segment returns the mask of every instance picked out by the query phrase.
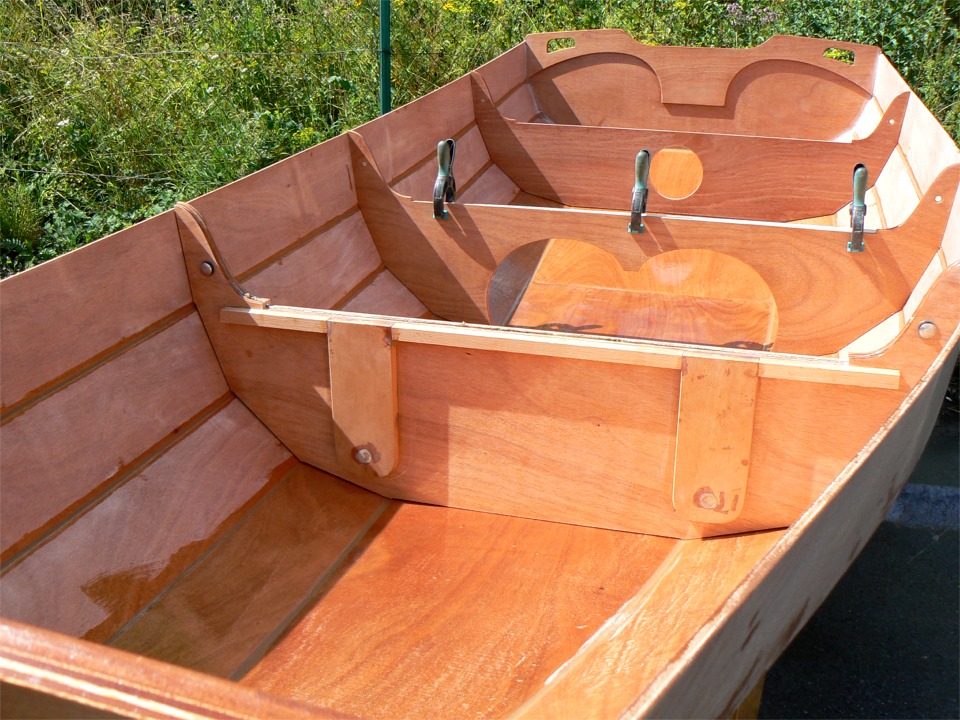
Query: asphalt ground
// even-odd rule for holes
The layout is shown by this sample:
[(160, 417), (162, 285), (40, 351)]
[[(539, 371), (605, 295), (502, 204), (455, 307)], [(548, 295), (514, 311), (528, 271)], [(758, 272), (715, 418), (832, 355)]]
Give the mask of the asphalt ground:
[(934, 432), (912, 476), (888, 517), (825, 602), (766, 676), (759, 718), (960, 718), (960, 481), (960, 429), (955, 376)]

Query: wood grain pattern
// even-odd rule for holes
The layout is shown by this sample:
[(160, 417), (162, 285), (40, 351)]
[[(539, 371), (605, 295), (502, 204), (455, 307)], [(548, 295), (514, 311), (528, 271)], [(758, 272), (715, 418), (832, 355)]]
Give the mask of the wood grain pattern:
[(397, 315), (401, 317), (424, 317), (428, 312), (426, 307), (387, 270), (383, 270), (375, 276), (372, 282), (343, 305), (340, 309), (347, 312)]
[(673, 505), (680, 515), (691, 521), (709, 523), (728, 523), (738, 518), (742, 512), (748, 484), (758, 383), (756, 366), (686, 357), (681, 372), (679, 405), (673, 483)]
[[(189, 305), (190, 299), (172, 213), (165, 213), (57, 259), (2, 280), (0, 296), (0, 399), (4, 413), (39, 389), (63, 379), (95, 357), (116, 348), (126, 340)], [(148, 276), (155, 282), (138, 285), (134, 279)]]
[(839, 229), (773, 225), (648, 216), (644, 235), (627, 234), (625, 214), (528, 208), (492, 207), (457, 203), (450, 206), (450, 219), (441, 222), (433, 219), (431, 204), (407, 201), (391, 193), (371, 167), (361, 165), (366, 152), (358, 143), (355, 148), (357, 188), (366, 219), (385, 265), (435, 315), (452, 320), (481, 323), (490, 322), (486, 310), (487, 290), (498, 265), (518, 247), (553, 237), (568, 237), (595, 244), (616, 256), (623, 268), (635, 269), (648, 257), (673, 249), (698, 248), (720, 251), (753, 267), (773, 292), (779, 315), (777, 350), (814, 355), (834, 353), (901, 308), (939, 246), (960, 180), (960, 164), (944, 171), (908, 221), (898, 228), (879, 230), (867, 237), (865, 254), (846, 253), (847, 234)]
[[(808, 620), (868, 541), (910, 474), (929, 436), (956, 354), (959, 332), (953, 334), (953, 350), (945, 349), (892, 417), (867, 444), (859, 462), (847, 467), (753, 570), (744, 585), (728, 600), (712, 620), (702, 626), (685, 650), (630, 704), (630, 713), (652, 717), (676, 716), (707, 717), (727, 712), (743, 697)], [(620, 665), (624, 672), (614, 682), (631, 682), (628, 662)], [(711, 687), (712, 693), (689, 692), (694, 687)], [(648, 665), (649, 659), (645, 657), (636, 664)]]
[(333, 445), (333, 425), (329, 402), (329, 374), (326, 337), (314, 334), (299, 337), (287, 333), (273, 331), (256, 336), (258, 329), (221, 324), (219, 320), (221, 307), (240, 305), (255, 306), (232, 290), (220, 271), (205, 277), (199, 269), (203, 261), (216, 264), (200, 229), (189, 216), (177, 217), (184, 257), (194, 299), (229, 387), (299, 459), (324, 469), (333, 469), (337, 466)]
[[(769, 289), (758, 274), (743, 263), (729, 256), (706, 250), (677, 250), (654, 256), (634, 272), (624, 271), (614, 256), (598, 247), (570, 239), (552, 239), (509, 319), (511, 325), (725, 346), (767, 349), (773, 344), (777, 327), (776, 304)], [(495, 274), (490, 287), (502, 284)]]
[[(540, 108), (557, 123), (618, 127), (652, 128), (831, 140), (852, 125), (870, 95), (879, 48), (833, 41), (804, 38), (773, 37), (759, 47), (743, 50), (644, 46), (619, 30), (596, 31), (548, 33), (528, 36), (525, 42), (529, 50), (528, 73)], [(823, 52), (832, 47), (855, 52), (855, 63), (849, 65), (824, 57)], [(576, 47), (547, 54), (548, 41), (561, 37), (574, 38)]]
[(650, 212), (786, 221), (834, 213), (851, 201), (850, 177), (855, 164), (864, 163), (874, 178), (896, 146), (909, 96), (906, 92), (894, 101), (878, 127), (868, 138), (847, 143), (782, 138), (694, 133), (672, 130), (634, 129), (645, 126), (607, 127), (522, 123), (502, 117), (477, 74), (472, 74), (476, 119), (492, 159), (516, 185), (526, 192), (574, 206), (605, 209), (630, 210), (635, 157), (639, 149), (649, 149), (655, 171), (660, 153), (683, 149), (692, 151), (703, 168), (702, 181), (681, 193), (673, 181), (652, 181), (648, 207)]
[[(706, 541), (679, 542), (657, 572), (579, 651), (510, 717), (517, 719), (550, 718), (587, 713), (596, 718), (622, 717), (637, 697), (647, 693), (659, 674), (671, 666), (678, 656), (688, 652), (689, 643), (720, 608), (726, 607), (728, 601), (783, 536), (784, 530), (766, 532)], [(687, 684), (686, 691), (692, 695), (707, 695), (711, 713), (689, 717), (723, 717), (720, 711), (729, 696)], [(735, 658), (737, 645), (731, 645), (725, 650)], [(732, 668), (739, 675), (748, 669), (737, 664)], [(725, 684), (725, 689), (737, 686), (735, 681)], [(620, 672), (609, 672), (610, 667), (617, 667)], [(670, 715), (647, 715), (652, 718)]]
[(402, 504), (383, 516), (334, 581), (279, 642), (243, 680), (245, 685), (371, 718), (503, 716), (541, 684), (637, 590), (661, 563), (676, 541), (461, 511)]
[[(441, 136), (444, 128), (438, 128), (437, 142), (430, 142), (433, 136), (426, 135), (422, 136), (419, 143), (425, 156), (415, 165), (406, 171), (391, 185), (394, 191), (418, 200), (432, 200), (434, 183), (438, 173), (436, 150), (436, 143), (446, 138)], [(475, 180), (477, 175), (489, 164), (490, 160), (480, 132), (475, 123), (471, 123), (469, 127), (461, 134), (452, 133), (456, 142), (456, 153), (454, 167), (454, 173), (459, 191), (470, 186)], [(383, 154), (391, 152), (394, 148), (389, 147), (381, 149), (374, 148), (375, 154)]]
[(192, 205), (201, 212), (214, 234), (231, 271), (238, 276), (310, 236), (332, 219), (350, 210), (356, 203), (351, 176), (348, 147), (345, 138), (336, 137), (191, 201)]
[(500, 352), (679, 370), (684, 357), (699, 357), (757, 364), (759, 377), (828, 384), (893, 389), (900, 387), (900, 372), (895, 369), (866, 367), (848, 364), (846, 360), (830, 357), (824, 358), (775, 354), (752, 350), (720, 349), (668, 343), (652, 343), (624, 338), (615, 340), (538, 330), (507, 328), (448, 323), (429, 318), (423, 322), (383, 316), (363, 316), (297, 308), (273, 307), (266, 309), (235, 308), (227, 307), (220, 312), (221, 322), (228, 324), (320, 334), (326, 334), (331, 320), (358, 321), (390, 329), (394, 341), (451, 348)]
[(336, 566), (359, 533), (365, 532), (386, 500), (302, 464), (245, 516), (228, 536), (110, 642), (115, 647), (218, 676), (229, 677), (269, 644)]
[(100, 642), (110, 637), (208, 548), (262, 490), (281, 479), (289, 470), (290, 453), (236, 400), (67, 527), (3, 573), (0, 589), (5, 617)]
[(30, 688), (0, 681), (0, 710), (5, 718), (15, 718), (19, 720), (63, 720), (67, 717), (71, 720), (121, 720), (123, 716), (44, 693)]
[(0, 676), (8, 683), (33, 688), (68, 701), (105, 711), (96, 717), (108, 717), (110, 713), (133, 718), (158, 718), (213, 717), (226, 719), (251, 720), (268, 717), (297, 719), (346, 718), (342, 714), (290, 700), (253, 691), (219, 679), (120, 651), (3, 619), (0, 623)]
[(318, 308), (333, 307), (355, 286), (380, 266), (380, 259), (359, 210), (354, 211), (308, 243), (244, 281), (244, 287), (254, 294), (270, 298), (273, 303)]
[(955, 141), (943, 128), (937, 120), (915, 95), (911, 95), (903, 123), (900, 144), (906, 155), (909, 166), (919, 184), (920, 194), (926, 193), (944, 169), (960, 161), (960, 152)]
[(528, 75), (529, 51), (525, 42), (517, 45), (506, 52), (477, 68), (477, 72), (482, 74), (494, 98), (499, 102), (527, 80)]
[[(421, 502), (601, 527), (684, 537), (741, 532), (788, 525), (855, 455), (898, 403), (898, 392), (826, 385), (797, 386), (794, 381), (761, 379), (758, 392), (749, 484), (740, 518), (724, 526), (690, 523), (673, 509), (672, 492), (680, 376), (676, 370), (624, 366), (499, 352), (401, 344), (398, 348), (402, 459), (395, 476), (365, 484), (380, 494)], [(814, 457), (808, 451), (826, 436), (833, 440)], [(513, 478), (509, 486), (499, 481), (501, 475)], [(832, 407), (830, 417), (824, 417), (823, 406)]]
[(334, 442), (338, 463), (348, 477), (371, 471), (381, 477), (388, 475), (395, 469), (399, 456), (398, 438), (397, 375), (396, 350), (389, 329), (358, 322), (331, 321), (328, 328), (327, 343), (330, 374), (330, 402), (335, 429)]
[[(371, 156), (384, 181), (391, 184), (412, 168), (432, 156), (435, 168), (437, 142), (450, 137), (456, 137), (474, 123), (469, 77), (462, 77), (398, 109), (360, 126), (348, 134), (362, 136), (371, 150)], [(459, 160), (455, 160), (455, 172)]]
[(228, 391), (198, 316), (194, 314), (138, 345), (24, 412), (2, 427), (3, 452), (0, 458), (0, 472), (3, 478), (2, 541), (5, 560), (108, 483), (122, 475), (133, 461), (160, 441), (176, 436), (182, 425)]

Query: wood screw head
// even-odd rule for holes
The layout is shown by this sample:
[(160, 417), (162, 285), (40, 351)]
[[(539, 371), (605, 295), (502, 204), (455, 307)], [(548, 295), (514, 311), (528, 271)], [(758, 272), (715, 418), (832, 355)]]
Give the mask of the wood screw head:
[(215, 267), (213, 263), (208, 261), (200, 263), (200, 271), (203, 275), (207, 276), (211, 276), (215, 271)]
[(919, 336), (924, 339), (932, 339), (937, 333), (937, 326), (932, 321), (924, 321), (919, 324), (918, 331)]
[(371, 451), (366, 448), (358, 448), (354, 454), (354, 458), (358, 463), (365, 464), (369, 464), (373, 461), (373, 457)]
[(712, 510), (716, 508), (718, 504), (718, 498), (711, 492), (702, 492), (698, 498), (698, 502), (701, 508), (708, 510)]

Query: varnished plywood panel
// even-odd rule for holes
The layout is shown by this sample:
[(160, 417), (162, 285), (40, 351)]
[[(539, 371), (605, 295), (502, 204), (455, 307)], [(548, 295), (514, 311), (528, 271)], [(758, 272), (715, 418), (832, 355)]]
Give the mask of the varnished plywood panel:
[(40, 690), (64, 701), (60, 707), (66, 709), (71, 702), (102, 710), (97, 717), (114, 717), (157, 718), (212, 717), (235, 720), (258, 720), (262, 718), (315, 719), (332, 719), (344, 717), (328, 710), (249, 690), (219, 679), (60, 634), (2, 619), (0, 623), (0, 678), (9, 683)]
[(657, 569), (676, 541), (446, 509), (403, 504), (384, 516), (332, 584), (242, 682), (247, 685), (370, 718), (501, 716), (514, 708), (563, 664)]
[[(911, 473), (929, 437), (957, 352), (943, 351), (929, 376), (868, 444), (859, 462), (849, 466), (757, 566), (742, 587), (698, 633), (685, 649), (629, 707), (639, 715), (651, 717), (712, 717), (732, 709), (800, 631), (871, 537)], [(711, 687), (712, 693), (693, 692), (693, 688)], [(632, 684), (628, 673), (620, 678)], [(952, 334), (955, 343), (960, 333)]]
[[(887, 226), (893, 227), (902, 224), (916, 208), (920, 197), (911, 179), (910, 171), (904, 161), (902, 150), (898, 147), (891, 155), (883, 169), (876, 180), (875, 189), (878, 193)], [(846, 214), (847, 225), (849, 225), (849, 215)]]
[(330, 389), (327, 339), (325, 335), (292, 333), (286, 331), (244, 327), (230, 327), (221, 331), (220, 358), (232, 389), (300, 460), (333, 472), (337, 466), (334, 448), (334, 427), (330, 407)]
[(172, 327), (143, 342), (27, 410), (2, 427), (3, 452), (0, 461), (3, 480), (2, 535), (5, 554), (27, 542), (36, 533), (123, 472), (131, 462), (159, 442), (176, 433), (182, 425), (228, 391), (198, 316), (194, 313)]
[(192, 201), (192, 205), (202, 213), (219, 246), (231, 271), (238, 276), (295, 243), (304, 240), (329, 221), (351, 209), (356, 202), (351, 175), (349, 154), (345, 138), (337, 137), (286, 159)]
[[(939, 247), (960, 175), (960, 165), (943, 172), (919, 208), (903, 226), (868, 235), (865, 253), (846, 253), (847, 235), (838, 231), (705, 220), (648, 217), (644, 235), (626, 233), (624, 214), (451, 204), (448, 221), (433, 220), (431, 204), (405, 201), (395, 196), (372, 174), (358, 171), (358, 191), (364, 199), (364, 210), (385, 265), (436, 315), (452, 320), (487, 323), (486, 293), (497, 266), (518, 247), (553, 237), (569, 237), (596, 244), (614, 255), (627, 270), (638, 267), (649, 256), (680, 248), (704, 248), (729, 254), (755, 269), (774, 293), (779, 315), (778, 351), (817, 355), (834, 353), (903, 306), (914, 285)], [(936, 203), (932, 194), (942, 195), (942, 203)], [(389, 226), (390, 233), (375, 229)]]
[(0, 686), (0, 710), (4, 718), (23, 720), (63, 720), (67, 717), (71, 720), (92, 720), (121, 719), (123, 716), (40, 692), (40, 691), (4, 682)]
[(506, 205), (511, 203), (520, 191), (513, 181), (495, 164), (491, 164), (477, 179), (463, 191), (458, 198), (458, 202), (471, 203), (494, 204)]
[(680, 374), (676, 370), (631, 367), (504, 353), (401, 344), (398, 353), (402, 459), (396, 476), (371, 486), (380, 493), (433, 503), (557, 521), (633, 530), (656, 527), (664, 534), (685, 535), (690, 524), (673, 516), (670, 491)]
[(261, 297), (267, 297), (276, 304), (316, 308), (329, 308), (334, 306), (354, 287), (380, 266), (380, 259), (360, 212), (354, 211), (312, 240), (244, 281), (245, 289)]
[(525, 43), (521, 43), (475, 70), (483, 76), (495, 100), (499, 101), (512, 90), (526, 80), (528, 65), (528, 50)]
[[(643, 125), (622, 127), (590, 127), (519, 122), (503, 117), (494, 107), (481, 81), (474, 75), (474, 96), (478, 123), (492, 159), (524, 191), (575, 206), (623, 210), (629, 210), (637, 149), (648, 149), (652, 155), (650, 213), (677, 213), (781, 221), (831, 214), (851, 200), (850, 176), (856, 163), (863, 163), (873, 172), (878, 172), (896, 145), (909, 95), (905, 93), (893, 103), (885, 119), (869, 137), (847, 143), (781, 138), (695, 133), (673, 130), (646, 129)], [(689, 151), (681, 155), (702, 170), (702, 180), (674, 191), (675, 178), (658, 179), (661, 153), (677, 153), (678, 148)], [(780, 194), (775, 202), (767, 202), (771, 188), (790, 187), (792, 191)], [(819, 157), (815, 171), (807, 166), (809, 157)]]
[(300, 465), (256, 506), (224, 540), (111, 641), (112, 646), (218, 676), (228, 677), (276, 637), (286, 623), (335, 568), (353, 541), (364, 532), (387, 500), (305, 465)]
[[(684, 131), (830, 139), (853, 125), (869, 95), (879, 51), (875, 47), (808, 38), (774, 37), (756, 48), (740, 49), (659, 47), (641, 45), (619, 30), (548, 33), (528, 36), (530, 80), (540, 106), (555, 122), (609, 127), (666, 128)], [(855, 62), (851, 66), (823, 56), (824, 51), (832, 46), (855, 52)], [(576, 41), (573, 48), (547, 53), (549, 39), (569, 37)]]
[[(625, 271), (613, 255), (594, 245), (559, 237), (551, 241), (531, 279), (520, 281), (527, 285), (508, 323), (513, 326), (534, 327), (600, 334), (759, 349), (770, 348), (776, 335), (777, 317), (773, 296), (761, 277), (747, 265), (727, 255), (707, 250), (678, 250), (654, 256), (635, 271)], [(499, 283), (495, 275), (491, 288)], [(514, 266), (508, 259), (508, 270)]]
[(943, 169), (960, 161), (960, 152), (954, 139), (950, 137), (937, 120), (916, 96), (911, 94), (900, 138), (900, 144), (906, 155), (906, 159), (919, 185), (919, 193), (926, 193)]
[(333, 428), (329, 404), (329, 373), (326, 336), (312, 334), (304, 337), (280, 331), (259, 334), (256, 328), (228, 326), (220, 322), (221, 308), (247, 303), (227, 282), (222, 268), (207, 277), (199, 269), (203, 262), (217, 263), (203, 233), (193, 214), (185, 212), (178, 216), (178, 226), (194, 299), (230, 388), (277, 437), (300, 459), (323, 469), (336, 467), (333, 445)]
[(3, 574), (0, 592), (5, 617), (93, 640), (105, 641), (215, 542), (258, 493), (290, 471), (290, 453), (237, 401), (233, 402), (170, 450)]
[(428, 311), (424, 305), (386, 269), (375, 276), (373, 281), (341, 307), (343, 311), (416, 318), (423, 317)]
[(505, 117), (524, 122), (530, 122), (535, 120), (540, 112), (533, 94), (531, 87), (528, 83), (523, 83), (498, 104), (498, 109)]
[[(456, 148), (453, 171), (459, 188), (464, 188), (476, 180), (476, 175), (486, 167), (490, 160), (480, 132), (474, 123), (463, 134), (455, 138)], [(424, 136), (421, 145), (427, 155), (421, 162), (393, 184), (393, 190), (418, 200), (432, 200), (434, 185), (438, 172), (436, 151), (437, 143), (446, 138), (438, 135), (438, 140), (434, 143), (431, 136)]]
[(462, 132), (474, 121), (469, 77), (462, 77), (425, 96), (390, 113), (357, 128), (355, 132), (364, 137), (373, 153), (373, 158), (382, 177), (387, 183), (393, 183), (397, 177), (419, 163), (432, 148), (435, 154), (437, 142)]
[[(0, 293), (0, 394), (4, 411), (33, 391), (64, 376), (94, 357), (108, 351), (188, 305), (191, 301), (172, 212), (166, 213), (2, 281)], [(152, 278), (150, 283), (141, 282), (144, 277)]]
[[(617, 718), (642, 693), (648, 690), (658, 674), (686, 649), (691, 640), (712, 618), (783, 536), (784, 530), (702, 541), (679, 542), (662, 564), (657, 574), (611, 618), (571, 660), (548, 680), (513, 717), (518, 719), (591, 716), (598, 718)], [(688, 693), (697, 694), (703, 690), (688, 686)], [(736, 646), (725, 649), (735, 657)], [(712, 717), (730, 717), (719, 713)], [(726, 698), (716, 698), (720, 705)]]

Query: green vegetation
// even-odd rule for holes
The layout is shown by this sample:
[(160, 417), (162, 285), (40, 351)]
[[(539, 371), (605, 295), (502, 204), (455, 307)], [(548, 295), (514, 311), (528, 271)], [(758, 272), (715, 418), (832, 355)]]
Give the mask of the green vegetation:
[[(0, 275), (7, 275), (116, 230), (249, 173), (374, 117), (377, 112), (377, 0), (6, 0), (0, 19)], [(880, 45), (953, 136), (960, 138), (960, 10), (955, 0), (854, 0), (845, 4), (824, 0), (715, 1), (515, 0), (393, 0), (394, 103), (402, 104), (460, 75), (519, 42), (527, 32), (594, 27), (621, 27), (647, 43), (749, 47), (776, 33), (818, 36)]]

